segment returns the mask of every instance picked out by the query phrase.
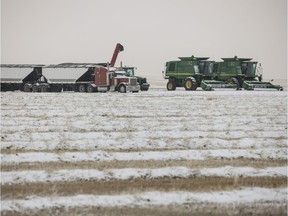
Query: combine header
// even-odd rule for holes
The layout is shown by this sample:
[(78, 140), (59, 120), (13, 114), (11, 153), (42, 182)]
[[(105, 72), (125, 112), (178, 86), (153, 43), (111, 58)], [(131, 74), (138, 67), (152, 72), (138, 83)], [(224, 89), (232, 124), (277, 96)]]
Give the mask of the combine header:
[(256, 88), (261, 88), (283, 90), (283, 87), (267, 82), (262, 82), (262, 72), (261, 67), (257, 67), (257, 62), (251, 61), (251, 58), (239, 58), (236, 56), (233, 58), (222, 58), (223, 61), (218, 62), (212, 61), (208, 61), (209, 57), (196, 57), (193, 56), (189, 57), (179, 57), (180, 61), (174, 61), (166, 62), (166, 68), (164, 74), (164, 79), (169, 79), (167, 85), (167, 90), (171, 91), (176, 89), (176, 87), (183, 87), (187, 90), (196, 90), (198, 86), (207, 91), (210, 91), (216, 88), (232, 88), (238, 90), (243, 88), (246, 90), (253, 90)]

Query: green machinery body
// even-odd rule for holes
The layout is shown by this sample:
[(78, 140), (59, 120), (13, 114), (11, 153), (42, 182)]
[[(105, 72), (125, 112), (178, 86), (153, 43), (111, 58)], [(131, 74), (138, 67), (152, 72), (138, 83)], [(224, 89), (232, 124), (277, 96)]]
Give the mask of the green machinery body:
[(202, 79), (203, 74), (200, 70), (200, 62), (205, 62), (210, 57), (196, 57), (193, 56), (189, 57), (179, 57), (180, 61), (171, 61), (166, 63), (165, 78), (169, 80), (167, 84), (167, 89), (170, 90), (174, 90), (178, 87), (183, 87), (187, 90), (196, 90), (197, 87), (200, 86)]
[(284, 90), (281, 86), (273, 84), (269, 82), (262, 82), (262, 72), (259, 66), (257, 68), (257, 63), (250, 58), (239, 58), (236, 56), (232, 58), (222, 58), (222, 61), (217, 62), (208, 60), (210, 57), (196, 57), (193, 56), (189, 57), (179, 57), (180, 60), (166, 62), (165, 74), (164, 78), (169, 80), (167, 84), (167, 90), (174, 90), (178, 87), (183, 87), (187, 90), (196, 90), (198, 86), (207, 91), (212, 90), (215, 88), (233, 88), (238, 90), (242, 88), (248, 90), (252, 90), (255, 88), (271, 88), (279, 90)]

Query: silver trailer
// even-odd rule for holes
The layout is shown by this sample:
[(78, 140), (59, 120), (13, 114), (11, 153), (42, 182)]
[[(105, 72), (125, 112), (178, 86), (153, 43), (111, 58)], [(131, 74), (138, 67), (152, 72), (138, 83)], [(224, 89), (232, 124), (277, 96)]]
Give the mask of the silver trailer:
[(6, 64), (1, 65), (1, 74), (0, 78), (1, 84), (1, 91), (13, 91), (18, 90), (28, 92), (49, 92), (72, 91), (76, 91), (85, 92), (88, 84), (94, 82), (94, 70), (97, 65), (95, 64), (86, 64), (66, 63), (55, 65), (36, 65)]
[(42, 72), (43, 76), (47, 79), (47, 84), (49, 85), (50, 91), (54, 92), (65, 91), (72, 91), (87, 92), (87, 85), (94, 82), (94, 68), (100, 65), (93, 64), (67, 63), (62, 64), (54, 65), (49, 65), (42, 68)]
[(42, 67), (45, 65), (19, 64), (2, 64), (0, 68), (1, 74), (0, 72), (1, 91), (11, 91), (18, 90), (25, 91), (24, 86), (27, 83), (32, 83), (37, 82), (41, 83), (45, 82), (45, 78), (42, 75)]

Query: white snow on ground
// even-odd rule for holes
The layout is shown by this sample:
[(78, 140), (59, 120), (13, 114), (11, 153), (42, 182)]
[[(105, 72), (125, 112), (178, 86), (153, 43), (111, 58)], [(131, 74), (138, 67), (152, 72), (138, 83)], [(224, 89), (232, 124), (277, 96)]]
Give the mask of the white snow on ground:
[(286, 92), (255, 92), (241, 91), (190, 92), (182, 91), (170, 92), (152, 89), (147, 92), (141, 92), (137, 94), (119, 94), (115, 93), (99, 94), (80, 94), (74, 93), (44, 94), (6, 93), (2, 94), (1, 109), (1, 149), (44, 150), (75, 150), (136, 149), (179, 148), (188, 149), (205, 148), (209, 149), (238, 148), (287, 148), (287, 129), (285, 130), (287, 123)]
[(142, 178), (149, 179), (168, 177), (177, 177), (181, 178), (200, 177), (214, 176), (225, 177), (262, 177), (267, 176), (278, 177), (287, 176), (287, 167), (268, 167), (263, 169), (259, 169), (250, 167), (237, 167), (225, 166), (225, 167), (194, 169), (192, 169), (185, 167), (176, 167), (154, 168), (144, 169), (146, 168), (134, 168), (112, 169), (105, 170), (103, 171), (95, 169), (75, 169), (67, 170), (45, 171), (44, 170), (38, 171), (18, 171), (2, 172), (2, 185), (9, 184), (22, 184), (27, 183), (48, 182), (71, 181), (94, 180), (109, 180), (113, 179), (126, 180)]
[[(99, 170), (95, 169), (36, 170), (12, 170), (1, 173), (1, 185), (21, 184), (25, 187), (27, 183), (88, 180), (98, 181), (116, 179), (126, 180), (144, 178), (180, 177), (187, 178), (210, 176), (218, 176), (230, 178), (239, 177), (287, 177), (287, 167), (266, 167), (262, 168), (246, 167), (203, 167), (195, 169), (184, 167), (145, 168), (129, 168), (129, 161), (166, 160), (182, 160), (231, 159), (240, 158), (247, 159), (274, 160), (287, 158), (287, 92), (269, 91), (221, 91), (207, 92), (201, 91), (191, 92), (181, 91), (169, 92), (163, 89), (152, 89), (147, 92), (141, 92), (137, 94), (119, 94), (115, 93), (99, 94), (63, 93), (31, 93), (11, 92), (1, 93), (1, 159), (1, 165), (15, 165), (15, 169), (19, 163), (39, 163), (97, 161), (127, 161), (127, 167), (122, 169)], [(287, 205), (287, 188), (244, 188), (240, 190), (220, 191), (211, 193), (175, 192), (144, 192), (136, 194), (104, 195), (78, 195), (66, 197), (27, 197), (22, 200), (1, 200), (1, 211), (12, 210), (21, 211), (25, 209), (38, 209), (58, 207), (93, 206), (146, 206), (209, 202), (214, 202), (227, 204), (238, 202), (249, 203), (258, 202), (280, 202)]]
[(29, 163), (38, 162), (36, 163), (55, 162), (72, 162), (95, 161), (137, 161), (144, 160), (142, 161), (153, 160), (201, 160), (212, 159), (227, 158), (234, 159), (238, 158), (257, 159), (287, 159), (287, 148), (279, 149), (267, 148), (265, 149), (233, 149), (229, 150), (225, 149), (209, 150), (179, 150), (155, 151), (133, 152), (113, 152), (101, 151), (79, 152), (52, 153), (34, 152), (25, 153), (9, 154), (0, 154), (2, 164), (14, 164), (27, 162)]
[(2, 206), (1, 211), (21, 211), (29, 209), (44, 209), (56, 207), (60, 208), (63, 207), (67, 208), (72, 207), (87, 206), (116, 207), (114, 206), (123, 207), (144, 207), (157, 206), (198, 204), (202, 202), (211, 203), (218, 203), (220, 204), (225, 203), (229, 204), (236, 203), (250, 203), (254, 202), (267, 203), (286, 203), (287, 188), (270, 189), (260, 188), (243, 188), (239, 190), (214, 192), (208, 193), (198, 193), (178, 191), (172, 192), (161, 192), (155, 191), (132, 194), (112, 195), (80, 195), (65, 197), (28, 197), (24, 200), (6, 200), (2, 201)]

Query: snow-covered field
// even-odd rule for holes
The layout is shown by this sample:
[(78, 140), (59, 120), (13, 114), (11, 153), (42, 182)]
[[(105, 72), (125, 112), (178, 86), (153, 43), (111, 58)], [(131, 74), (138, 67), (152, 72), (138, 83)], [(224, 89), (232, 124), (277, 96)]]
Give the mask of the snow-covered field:
[(210, 92), (199, 91), (193, 92), (181, 91), (169, 92), (164, 89), (152, 89), (147, 92), (142, 92), (135, 94), (105, 93), (85, 94), (68, 92), (64, 93), (35, 93), (1, 92), (1, 214), (6, 215), (28, 214), (93, 215), (119, 215), (119, 210), (123, 215), (164, 214), (208, 214), (212, 213), (221, 215), (254, 214), (287, 214), (287, 92), (269, 91), (240, 91), (226, 90)]

